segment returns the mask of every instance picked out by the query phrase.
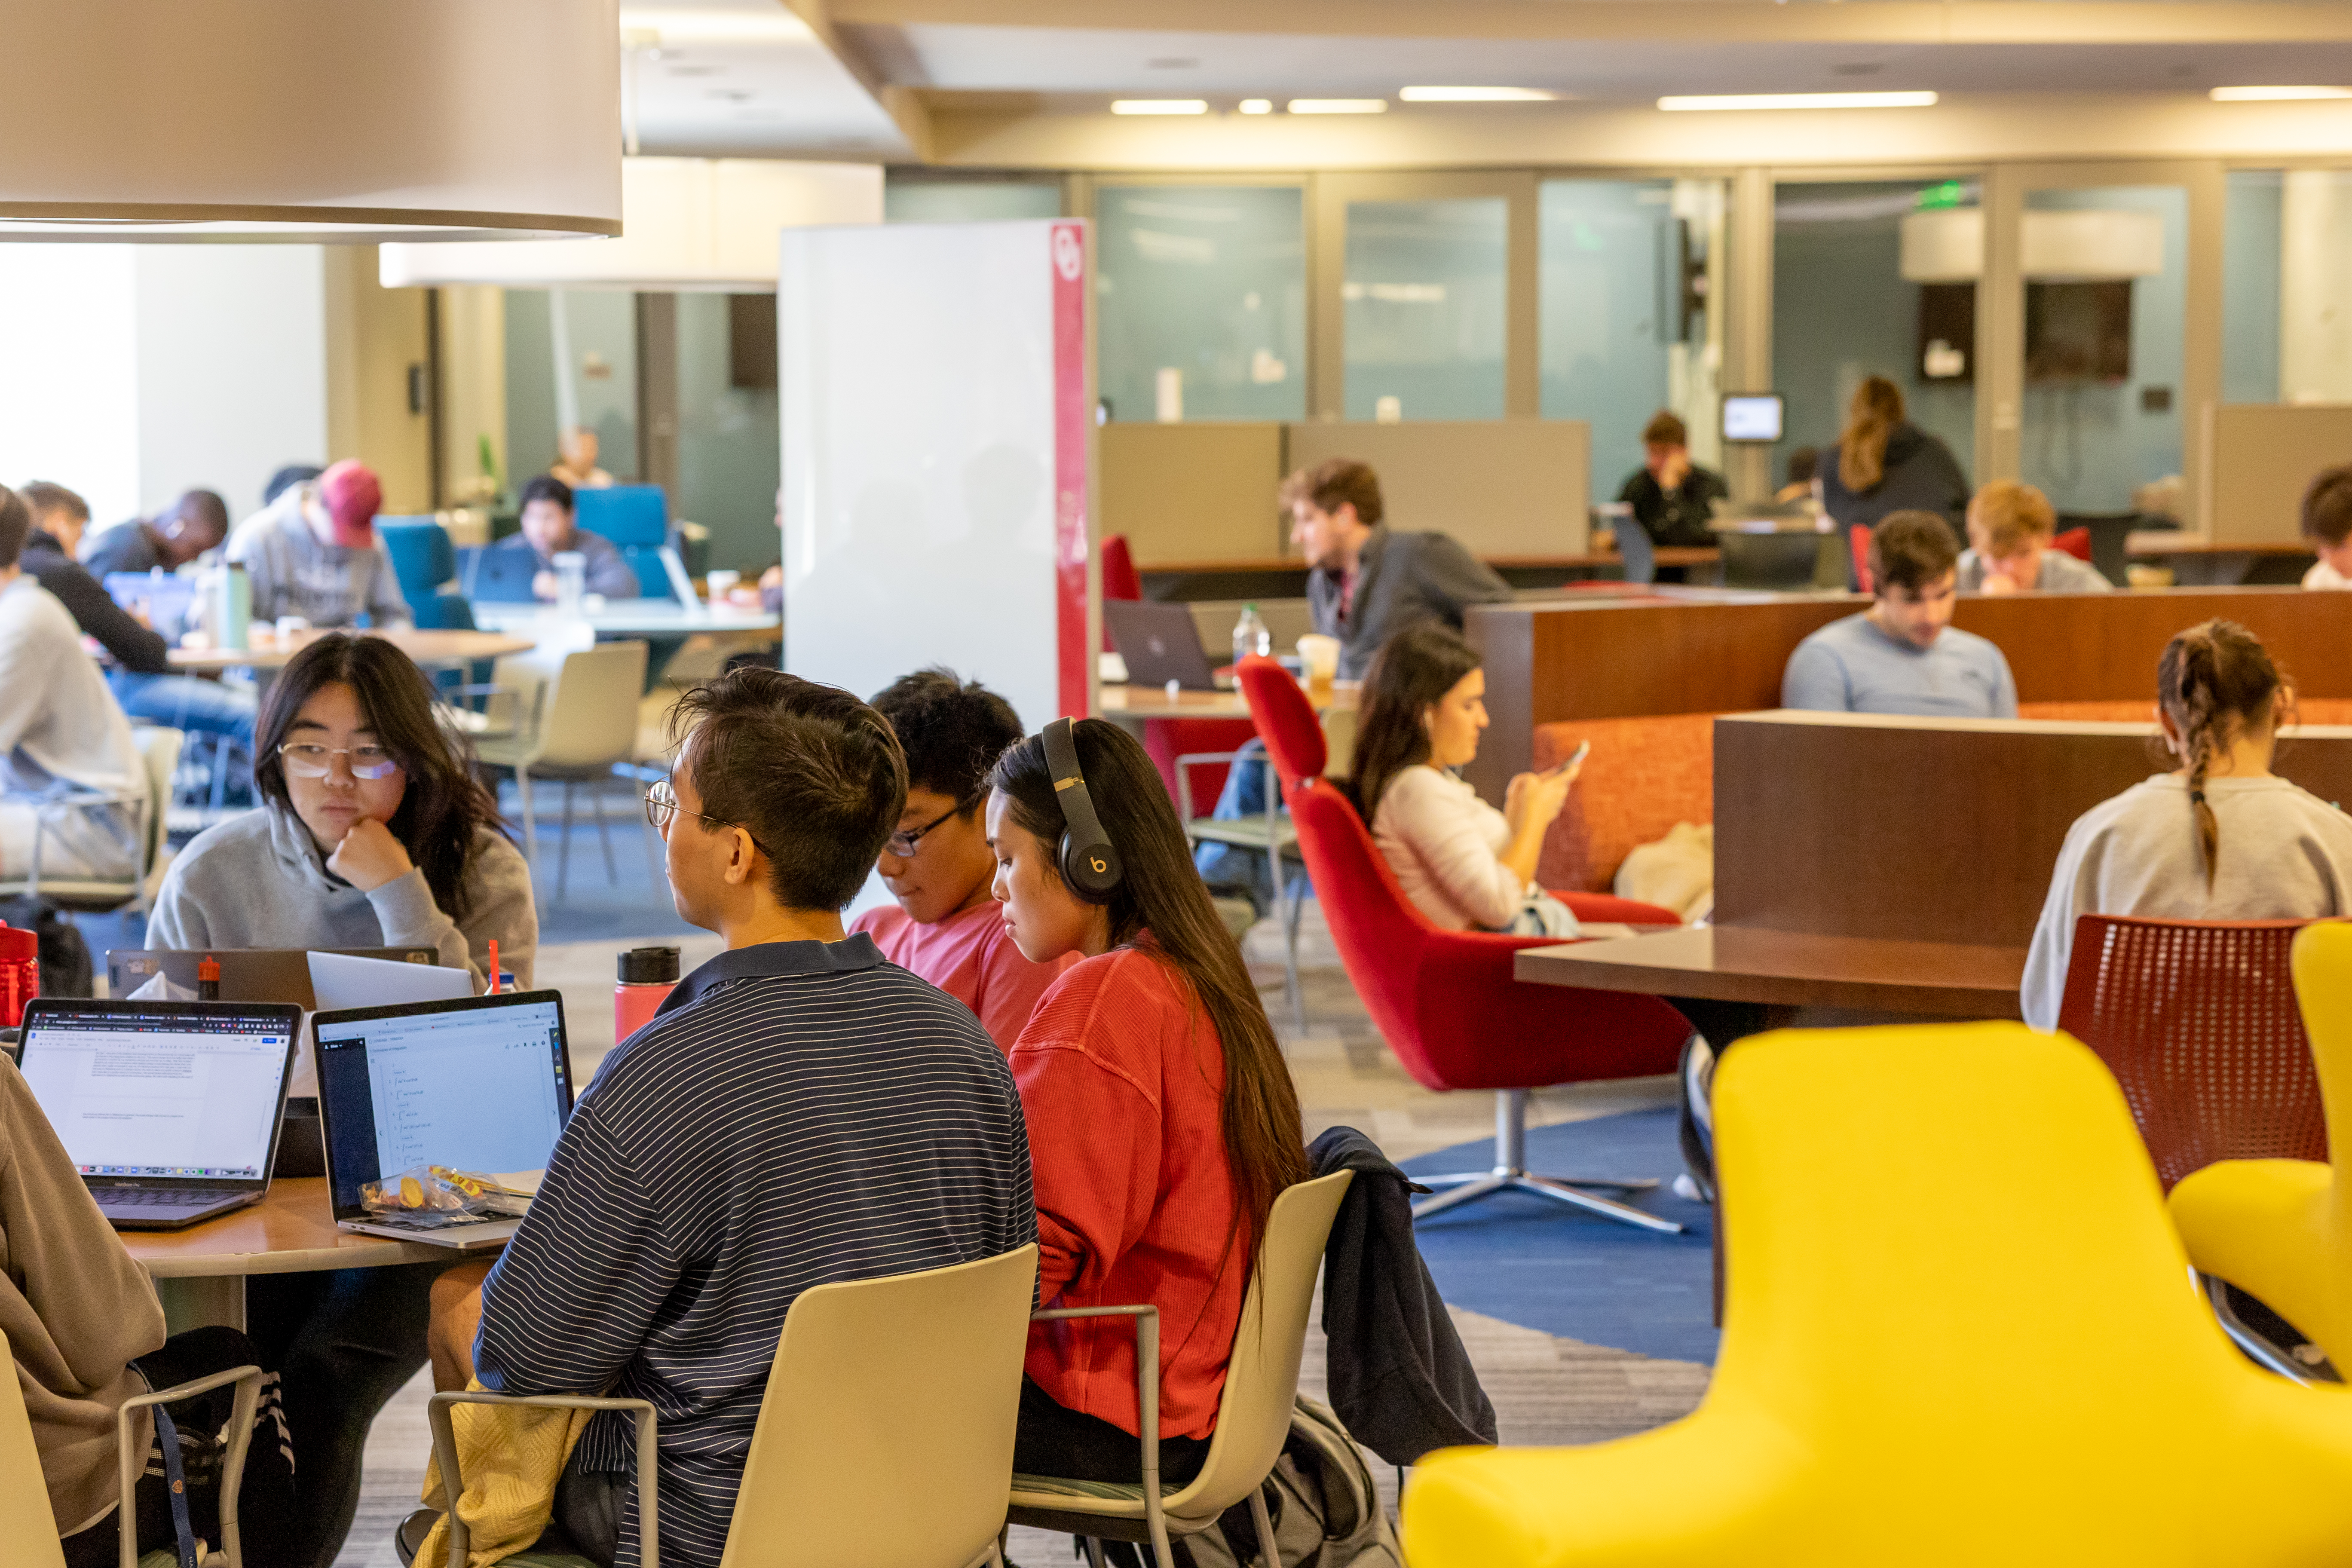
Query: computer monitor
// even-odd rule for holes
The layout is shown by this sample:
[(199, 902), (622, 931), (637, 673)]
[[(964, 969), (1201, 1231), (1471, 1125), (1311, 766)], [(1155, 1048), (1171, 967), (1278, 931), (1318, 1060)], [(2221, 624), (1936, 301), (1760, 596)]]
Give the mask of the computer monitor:
[(1725, 395), (1721, 408), (1722, 437), (1726, 442), (1775, 443), (1783, 438), (1784, 420), (1784, 401), (1779, 394)]
[(24, 1024), (21, 1071), (77, 1170), (87, 1178), (122, 1178), (264, 1190), (269, 1174), (299, 1014), (292, 1006), (245, 1004), (85, 1002), (42, 999), (29, 1008)]
[(360, 1185), (419, 1165), (433, 1164), (489, 1175), (545, 1169), (572, 1105), (572, 1079), (559, 992), (535, 990), (459, 1000), (315, 1014), (312, 1019), (331, 1195), (338, 1222), (364, 1216)]

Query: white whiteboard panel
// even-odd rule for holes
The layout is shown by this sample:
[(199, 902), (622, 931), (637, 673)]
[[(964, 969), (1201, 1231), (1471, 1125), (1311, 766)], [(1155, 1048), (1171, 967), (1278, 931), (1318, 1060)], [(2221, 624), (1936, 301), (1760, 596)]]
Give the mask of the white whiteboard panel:
[(784, 590), (785, 668), (869, 697), (900, 675), (935, 663), (984, 682), (1009, 699), (1031, 731), (1059, 711), (1085, 711), (1089, 617), (1091, 401), (1086, 384), (1084, 225), (1057, 221), (791, 230), (783, 234), (779, 302)]

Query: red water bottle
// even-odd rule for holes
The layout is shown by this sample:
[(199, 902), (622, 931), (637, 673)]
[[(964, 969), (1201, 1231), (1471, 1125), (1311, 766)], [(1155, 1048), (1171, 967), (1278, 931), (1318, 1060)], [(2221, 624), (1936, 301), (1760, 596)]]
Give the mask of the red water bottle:
[(39, 984), (37, 932), (11, 928), (0, 921), (0, 1029), (20, 1027), (26, 1005), (38, 994)]
[(614, 994), (614, 1038), (616, 1042), (625, 1039), (652, 1017), (679, 979), (681, 951), (676, 946), (647, 946), (619, 953)]

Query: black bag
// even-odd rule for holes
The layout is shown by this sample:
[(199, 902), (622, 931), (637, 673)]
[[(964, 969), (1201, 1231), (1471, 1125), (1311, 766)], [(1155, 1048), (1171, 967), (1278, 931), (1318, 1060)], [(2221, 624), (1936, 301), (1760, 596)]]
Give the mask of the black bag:
[(39, 994), (46, 997), (89, 998), (94, 994), (94, 972), (90, 951), (80, 931), (53, 907), (35, 900), (16, 899), (0, 905), (0, 920), (18, 930), (32, 930), (37, 937), (40, 976)]

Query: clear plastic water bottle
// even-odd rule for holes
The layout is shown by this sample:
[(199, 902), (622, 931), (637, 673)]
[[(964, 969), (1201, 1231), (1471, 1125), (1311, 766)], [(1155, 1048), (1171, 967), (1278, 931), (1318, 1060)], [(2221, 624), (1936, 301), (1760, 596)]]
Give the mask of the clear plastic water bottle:
[(1271, 652), (1271, 636), (1254, 602), (1245, 605), (1233, 634), (1233, 648), (1234, 661), (1236, 665), (1248, 656), (1268, 657)]

